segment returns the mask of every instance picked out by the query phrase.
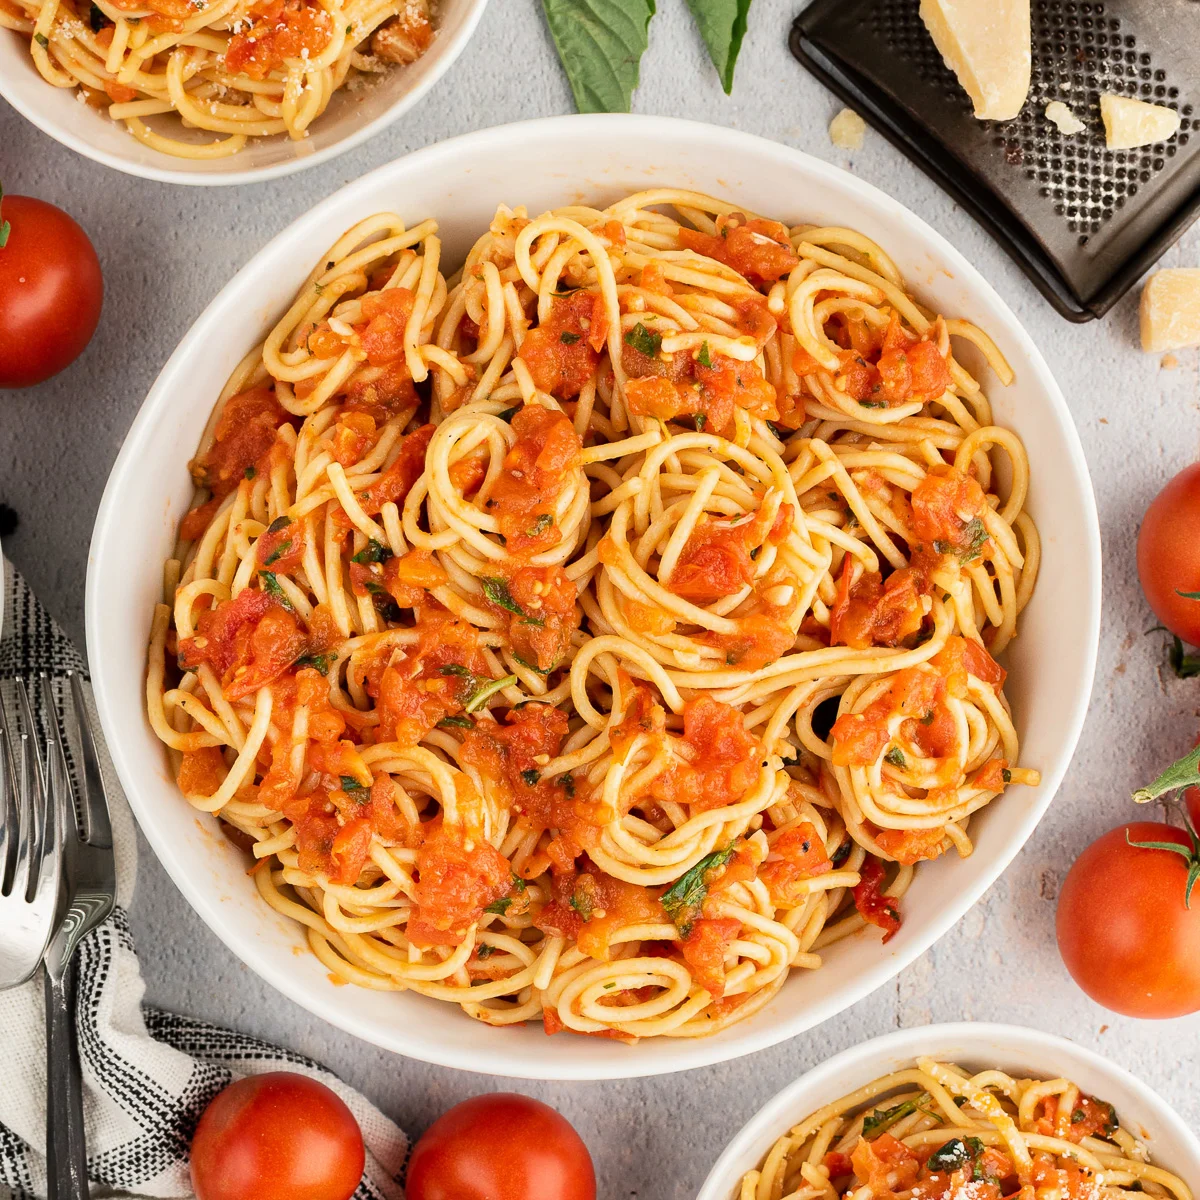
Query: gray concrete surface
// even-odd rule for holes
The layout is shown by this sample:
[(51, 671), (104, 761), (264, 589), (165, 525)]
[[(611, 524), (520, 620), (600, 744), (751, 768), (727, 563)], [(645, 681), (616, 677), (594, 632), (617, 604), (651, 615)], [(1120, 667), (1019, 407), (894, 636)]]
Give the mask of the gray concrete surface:
[[(580, 1129), (595, 1154), (604, 1200), (690, 1200), (727, 1138), (777, 1089), (829, 1054), (893, 1028), (960, 1018), (1015, 1021), (1066, 1035), (1103, 1052), (1153, 1084), (1194, 1125), (1200, 1125), (1200, 1016), (1168, 1023), (1141, 1023), (1108, 1015), (1076, 990), (1060, 965), (1053, 939), (1054, 901), (1065, 870), (1086, 842), (1130, 815), (1129, 792), (1187, 746), (1200, 716), (1200, 685), (1164, 673), (1161, 637), (1142, 636), (1152, 622), (1138, 588), (1132, 550), (1139, 517), (1161, 483), (1200, 453), (1200, 383), (1195, 352), (1181, 352), (1177, 369), (1165, 370), (1136, 346), (1136, 297), (1130, 296), (1103, 322), (1075, 328), (1059, 319), (972, 221), (877, 135), (851, 156), (831, 146), (825, 128), (839, 105), (787, 56), (784, 37), (799, 0), (757, 0), (732, 99), (723, 96), (681, 0), (660, 0), (635, 110), (690, 117), (759, 133), (847, 167), (924, 216), (982, 269), (1030, 330), (1063, 386), (1081, 433), (1096, 487), (1104, 540), (1105, 608), (1101, 652), (1090, 716), (1074, 765), (1048, 817), (1008, 873), (950, 935), (899, 978), (835, 1020), (784, 1045), (720, 1067), (655, 1080), (573, 1085), (516, 1084), (558, 1106)], [(153, 377), (201, 309), (244, 261), (290, 221), (343, 183), (412, 149), (479, 127), (570, 111), (571, 99), (535, 0), (493, 0), (471, 45), (417, 111), (374, 141), (326, 166), (279, 182), (242, 188), (190, 189), (136, 180), (81, 159), (53, 142), (0, 102), (0, 179), (7, 191), (36, 194), (68, 208), (90, 232), (102, 259), (107, 286), (104, 318), (92, 346), (71, 370), (37, 389), (0, 395), (0, 498), (18, 510), (22, 525), (4, 548), (71, 633), (81, 639), (85, 565), (92, 520), (111, 462)], [(433, 1068), (376, 1050), (322, 1024), (272, 991), (216, 942), (144, 846), (134, 917), (151, 1002), (244, 1029), (321, 1058), (417, 1135), (448, 1105), (505, 1081)], [(1200, 233), (1193, 231), (1165, 257), (1170, 265), (1200, 265)]]

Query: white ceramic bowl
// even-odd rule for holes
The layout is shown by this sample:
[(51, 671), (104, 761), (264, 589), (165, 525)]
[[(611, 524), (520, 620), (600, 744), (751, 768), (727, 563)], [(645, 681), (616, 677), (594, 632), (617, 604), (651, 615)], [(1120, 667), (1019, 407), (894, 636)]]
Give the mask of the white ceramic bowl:
[(898, 1031), (848, 1049), (817, 1066), (775, 1095), (740, 1131), (714, 1165), (696, 1200), (735, 1200), (744, 1172), (757, 1167), (779, 1136), (823, 1106), (884, 1075), (910, 1065), (916, 1057), (926, 1055), (972, 1069), (997, 1068), (1017, 1077), (1050, 1079), (1064, 1077), (1113, 1104), (1121, 1122), (1144, 1142), (1154, 1163), (1177, 1174), (1194, 1189), (1200, 1184), (1200, 1139), (1151, 1087), (1106, 1059), (1063, 1038), (1022, 1027), (976, 1022), (935, 1025)]
[[(1096, 655), (1100, 600), (1099, 537), (1092, 493), (1080, 445), (1061, 394), (1035, 346), (997, 295), (966, 259), (911, 212), (850, 174), (782, 146), (734, 131), (664, 118), (591, 116), (559, 118), (482, 131), (420, 151), (357, 180), (301, 218), (253, 258), (204, 312), (160, 374), (126, 440), (103, 497), (91, 549), (87, 601), (87, 638), (103, 728), (132, 805), (151, 844), (186, 897), (233, 952), (292, 999), (335, 1024), (385, 1048), (445, 1065), (519, 1077), (558, 1078), (628, 1077), (702, 1066), (770, 1046), (838, 1013), (896, 974), (954, 924), (1000, 874), (1031, 833), (1065, 774), (1086, 710)], [(968, 861), (951, 854), (923, 868), (904, 902), (905, 926), (886, 948), (876, 936), (855, 936), (831, 948), (820, 972), (795, 974), (767, 1007), (746, 1021), (708, 1039), (647, 1041), (633, 1049), (606, 1039), (562, 1035), (548, 1040), (539, 1026), (500, 1030), (472, 1022), (455, 1006), (415, 996), (335, 987), (315, 957), (295, 953), (300, 931), (262, 904), (236, 850), (182, 800), (142, 709), (146, 646), (152, 605), (160, 596), (161, 567), (193, 492), (186, 467), (227, 375), (291, 302), (316, 256), (352, 223), (379, 210), (394, 209), (410, 222), (432, 214), (440, 221), (447, 263), (458, 262), (487, 225), (498, 202), (527, 205), (531, 212), (583, 200), (602, 205), (636, 189), (668, 183), (708, 191), (785, 220), (847, 224), (880, 241), (917, 291), (935, 309), (976, 320), (993, 335), (1017, 373), (1012, 388), (989, 387), (998, 421), (1023, 435), (1033, 468), (1029, 503), (1045, 544), (1043, 573), (1010, 655), (1010, 689), (1025, 762), (1043, 771), (1039, 788), (1014, 788), (971, 824), (978, 849)]]
[[(476, 27), (488, 0), (441, 0), (438, 32), (428, 51), (413, 64), (396, 68), (375, 85), (355, 92), (342, 89), (332, 99), (326, 111), (312, 123), (309, 137), (298, 142), (283, 135), (251, 140), (237, 155), (209, 161), (180, 159), (144, 145), (107, 114), (77, 102), (75, 89), (59, 89), (46, 82), (34, 67), (26, 37), (0, 28), (0, 95), (42, 131), (78, 153), (116, 169), (146, 179), (192, 185), (234, 185), (276, 178), (320, 164), (366, 141), (414, 107), (457, 58)], [(178, 118), (150, 118), (150, 125), (168, 131)]]

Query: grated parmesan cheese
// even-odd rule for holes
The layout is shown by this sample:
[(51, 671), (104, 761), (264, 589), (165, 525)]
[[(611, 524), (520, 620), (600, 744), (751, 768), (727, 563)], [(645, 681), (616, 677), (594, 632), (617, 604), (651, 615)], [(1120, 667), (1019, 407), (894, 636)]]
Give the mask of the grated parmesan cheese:
[(1086, 127), (1085, 123), (1079, 119), (1065, 103), (1056, 100), (1047, 104), (1044, 111), (1047, 119), (1058, 128), (1060, 132), (1066, 135), (1073, 135), (1084, 131)]

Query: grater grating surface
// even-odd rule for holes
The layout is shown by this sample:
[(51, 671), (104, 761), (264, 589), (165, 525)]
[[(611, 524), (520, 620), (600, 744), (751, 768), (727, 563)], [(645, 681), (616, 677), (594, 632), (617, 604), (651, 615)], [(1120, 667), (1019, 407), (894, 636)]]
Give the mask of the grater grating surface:
[[(1019, 116), (1010, 122), (979, 122), (973, 117), (969, 99), (941, 58), (918, 13), (918, 0), (817, 0), (796, 19), (791, 45), (798, 58), (973, 212), (1065, 316), (1081, 321), (1102, 315), (1195, 217), (1200, 203), (1200, 139), (1192, 100), (1200, 94), (1200, 0), (1032, 0), (1033, 66), (1030, 93)], [(1098, 106), (1102, 91), (1170, 106), (1181, 114), (1181, 131), (1169, 142), (1126, 151), (1108, 151)], [(1043, 114), (1051, 99), (1063, 101), (1087, 126), (1083, 134), (1064, 136)]]

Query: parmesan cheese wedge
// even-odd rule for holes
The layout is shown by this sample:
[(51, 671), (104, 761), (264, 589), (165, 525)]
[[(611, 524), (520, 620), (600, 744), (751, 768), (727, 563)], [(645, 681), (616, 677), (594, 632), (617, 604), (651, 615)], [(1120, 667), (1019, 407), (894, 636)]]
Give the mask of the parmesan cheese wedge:
[(1173, 109), (1107, 93), (1100, 95), (1100, 107), (1106, 133), (1106, 143), (1109, 149), (1129, 149), (1167, 140), (1174, 136), (1180, 128), (1180, 117)]
[(1150, 276), (1143, 287), (1140, 304), (1140, 330), (1143, 351), (1154, 353), (1200, 344), (1200, 268), (1161, 269)]
[(1007, 120), (1016, 117), (1023, 105), (1029, 90), (1031, 73), (1031, 37), (1030, 0), (921, 0), (919, 12), (947, 66), (953, 71), (974, 105), (974, 117), (983, 120)]

